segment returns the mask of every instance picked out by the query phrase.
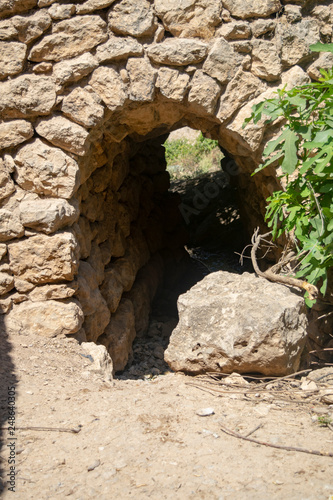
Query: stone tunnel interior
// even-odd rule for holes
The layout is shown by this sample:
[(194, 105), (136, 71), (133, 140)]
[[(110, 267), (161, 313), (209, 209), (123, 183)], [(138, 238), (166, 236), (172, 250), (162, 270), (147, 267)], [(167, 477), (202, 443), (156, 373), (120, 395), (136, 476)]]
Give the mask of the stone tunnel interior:
[[(83, 165), (95, 169), (78, 191), (81, 202), (80, 219), (72, 226), (79, 239), (80, 248), (79, 285), (76, 295), (82, 305), (85, 316), (83, 338), (80, 332), (75, 337), (105, 345), (113, 360), (115, 373), (121, 377), (153, 376), (169, 369), (163, 358), (169, 337), (177, 322), (177, 297), (188, 290), (207, 274), (220, 269), (238, 273), (253, 269), (245, 258), (243, 267), (239, 262), (239, 254), (250, 240), (254, 225), (263, 224), (261, 207), (257, 203), (258, 195), (248, 173), (225, 151), (216, 131), (201, 127), (208, 138), (218, 139), (224, 156), (217, 171), (185, 181), (171, 183), (166, 161), (164, 144), (170, 132), (191, 123), (182, 119), (170, 127), (160, 126), (142, 136), (134, 132), (118, 142), (107, 142), (105, 132), (103, 138), (103, 152), (83, 161)], [(107, 157), (107, 163), (101, 167), (98, 161), (104, 162)]]

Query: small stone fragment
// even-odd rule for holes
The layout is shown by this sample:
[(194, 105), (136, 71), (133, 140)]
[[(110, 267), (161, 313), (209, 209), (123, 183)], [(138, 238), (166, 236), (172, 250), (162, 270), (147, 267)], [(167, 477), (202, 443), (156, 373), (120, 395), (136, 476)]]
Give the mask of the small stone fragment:
[(231, 15), (243, 19), (254, 17), (267, 17), (281, 9), (281, 5), (279, 0), (223, 0), (223, 6), (229, 11)]
[(11, 16), (18, 13), (25, 12), (29, 10), (34, 8), (37, 4), (37, 0), (0, 0), (0, 19), (4, 17)]
[(33, 67), (33, 72), (37, 74), (40, 74), (47, 73), (51, 72), (53, 67), (52, 64), (52, 63), (43, 62), (39, 64), (38, 64)]
[(189, 93), (188, 101), (198, 109), (206, 111), (208, 113), (214, 113), (217, 103), (217, 102), (222, 90), (221, 87), (217, 81), (204, 73), (203, 71), (197, 70), (194, 74), (191, 84), (191, 89)]
[(86, 76), (92, 72), (98, 65), (98, 61), (93, 55), (89, 53), (84, 54), (75, 58), (60, 62), (54, 65), (53, 70), (53, 76), (57, 84), (62, 85), (68, 82), (75, 82)]
[(5, 242), (10, 240), (14, 238), (21, 238), (24, 234), (24, 228), (16, 214), (9, 211), (5, 209), (0, 209), (0, 242)]
[(76, 5), (76, 13), (79, 14), (85, 14), (93, 12), (96, 10), (103, 9), (109, 6), (116, 1), (114, 0), (88, 0), (82, 4), (80, 4)]
[(20, 203), (20, 219), (22, 224), (27, 227), (50, 234), (65, 226), (70, 226), (79, 218), (79, 211), (78, 202), (69, 203), (67, 200), (60, 198), (42, 199), (38, 198), (33, 200), (25, 199)]
[(219, 38), (214, 42), (206, 60), (203, 65), (203, 71), (210, 76), (217, 79), (221, 84), (225, 84), (235, 76), (236, 72), (242, 61), (242, 57), (237, 53), (233, 49), (227, 41), (223, 38)]

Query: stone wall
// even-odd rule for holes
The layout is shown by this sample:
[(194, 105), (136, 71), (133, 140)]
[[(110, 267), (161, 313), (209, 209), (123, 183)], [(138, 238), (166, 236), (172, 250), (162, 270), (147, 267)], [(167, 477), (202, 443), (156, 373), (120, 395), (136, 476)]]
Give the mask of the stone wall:
[(201, 130), (206, 136), (218, 139), (221, 146), (239, 167), (235, 176), (244, 216), (250, 229), (262, 221), (266, 198), (278, 186), (274, 168), (252, 178), (250, 174), (260, 161), (262, 149), (275, 130), (266, 130), (263, 122), (241, 129), (253, 103), (273, 94), (275, 88), (307, 82), (320, 76), (318, 68), (332, 66), (332, 55), (310, 54), (309, 44), (319, 41), (330, 42), (332, 34), (333, 2), (261, 0), (189, 0), (183, 9), (176, 0), (89, 0), (72, 3), (49, 0), (0, 0), (0, 111), (2, 120), (0, 124), (0, 308), (5, 329), (17, 333), (29, 331), (47, 336), (70, 335), (102, 343), (108, 347), (117, 371), (125, 367), (136, 333), (145, 331), (151, 301), (162, 278), (165, 259), (178, 258), (177, 250), (183, 242), (174, 199), (167, 194), (169, 183), (161, 144), (170, 131), (185, 125)]

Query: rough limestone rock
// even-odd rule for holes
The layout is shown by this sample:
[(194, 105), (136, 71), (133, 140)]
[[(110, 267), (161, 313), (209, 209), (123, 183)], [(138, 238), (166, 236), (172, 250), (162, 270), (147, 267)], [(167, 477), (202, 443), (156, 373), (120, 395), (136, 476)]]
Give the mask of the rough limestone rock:
[(77, 123), (87, 128), (90, 128), (98, 124), (102, 119), (104, 115), (104, 106), (101, 105), (101, 100), (99, 96), (93, 92), (80, 88), (75, 88), (63, 101), (61, 108), (62, 112), (68, 117)]
[(0, 18), (6, 17), (6, 16), (24, 12), (34, 8), (37, 4), (37, 0), (0, 0)]
[(216, 35), (224, 37), (227, 40), (233, 40), (246, 39), (250, 38), (251, 34), (251, 30), (249, 22), (244, 21), (235, 21), (228, 23), (224, 24), (217, 30)]
[(0, 123), (0, 149), (17, 146), (19, 144), (29, 139), (33, 136), (34, 131), (31, 123), (24, 120), (13, 120), (15, 121)]
[(282, 285), (271, 283), (248, 272), (241, 275), (221, 271), (209, 275), (178, 299), (179, 323), (171, 336), (169, 345), (165, 353), (165, 359), (173, 370), (180, 370), (194, 374), (208, 372), (240, 373), (251, 372), (281, 376), (297, 371), (302, 351), (305, 344), (307, 322), (305, 304), (303, 298)]
[(0, 41), (0, 51), (1, 55), (0, 64), (0, 80), (10, 76), (16, 75), (22, 71), (25, 60), (26, 53), (27, 49), (26, 45), (22, 43), (14, 42)]
[(221, 86), (215, 79), (207, 75), (201, 70), (197, 70), (194, 74), (191, 83), (191, 89), (189, 93), (188, 99), (191, 104), (195, 106), (198, 111), (204, 111), (210, 113), (214, 113), (217, 103), (219, 97), (222, 91)]
[(77, 56), (92, 49), (98, 44), (106, 41), (108, 37), (106, 30), (107, 26), (100, 16), (77, 16), (77, 17), (54, 24), (52, 30), (52, 34), (46, 36), (37, 44), (32, 48), (28, 56), (29, 60), (36, 62), (47, 61), (58, 61)]
[(123, 38), (111, 37), (106, 43), (98, 46), (96, 50), (96, 57), (99, 63), (104, 63), (116, 61), (124, 60), (130, 57), (141, 56), (143, 55), (143, 47), (136, 39), (130, 38)]
[(128, 72), (130, 85), (129, 94), (131, 100), (136, 101), (145, 102), (154, 101), (155, 83), (157, 75), (156, 71), (146, 59), (130, 58), (127, 63), (126, 68)]
[(87, 367), (88, 372), (93, 373), (100, 375), (103, 379), (108, 381), (112, 381), (113, 367), (112, 360), (104, 345), (97, 345), (92, 342), (84, 342), (80, 345), (88, 355), (91, 362)]
[(75, 201), (71, 203), (64, 199), (60, 198), (43, 199), (36, 197), (38, 199), (29, 200), (27, 196), (20, 204), (20, 219), (23, 226), (49, 234), (54, 232), (67, 225), (70, 226), (79, 218), (79, 209), (78, 202)]
[(207, 58), (203, 65), (203, 71), (212, 77), (217, 79), (220, 83), (225, 84), (232, 79), (235, 75), (239, 65), (241, 64), (242, 58), (239, 54), (238, 55), (224, 38), (219, 38), (214, 43), (210, 50)]
[(279, 0), (223, 0), (223, 6), (229, 11), (232, 16), (238, 17), (242, 19), (254, 17), (267, 17), (272, 14), (279, 11), (281, 8), (281, 4)]
[(9, 174), (9, 172), (7, 172), (3, 161), (0, 158), (0, 201), (6, 198), (15, 192), (15, 186)]
[(69, 298), (73, 296), (77, 290), (78, 286), (77, 282), (73, 281), (73, 282), (66, 284), (57, 284), (37, 286), (31, 291), (28, 294), (29, 300), (36, 302), (51, 300), (60, 300)]
[(14, 213), (5, 209), (0, 209), (0, 241), (3, 242), (8, 241), (14, 238), (18, 238), (24, 236), (24, 228), (17, 215)]
[(77, 162), (60, 149), (50, 146), (39, 139), (37, 139), (30, 143), (21, 147), (15, 157), (15, 180), (22, 189), (44, 195), (54, 197), (71, 198), (74, 193), (77, 189), (79, 184), (79, 168)]
[(158, 87), (162, 95), (170, 99), (177, 101), (182, 101), (187, 91), (190, 79), (189, 75), (172, 68), (160, 68), (158, 72), (158, 77), (156, 83), (156, 87)]
[(320, 72), (320, 69), (330, 70), (333, 66), (333, 54), (331, 53), (321, 53), (316, 61), (309, 66), (307, 70), (308, 75), (313, 79), (318, 81), (322, 76)]
[(73, 4), (61, 5), (57, 3), (55, 3), (49, 8), (48, 12), (53, 20), (62, 20), (71, 18), (75, 13), (76, 11), (76, 6)]
[(106, 328), (105, 333), (98, 341), (105, 345), (111, 356), (115, 373), (124, 369), (132, 352), (132, 344), (136, 334), (135, 327), (135, 321), (133, 303), (128, 299), (122, 299), (116, 313), (112, 317), (109, 324)]
[(199, 2), (195, 0), (186, 0), (184, 3), (177, 0), (155, 0), (154, 4), (157, 15), (161, 18), (166, 29), (171, 32), (174, 36), (181, 37), (197, 37), (208, 38), (214, 35), (215, 27), (221, 22), (222, 6), (221, 0), (202, 0)]
[(14, 288), (14, 278), (7, 272), (3, 272), (2, 267), (1, 265), (0, 270), (0, 295), (4, 295), (10, 291)]
[(103, 9), (107, 7), (108, 7), (116, 1), (114, 0), (88, 0), (82, 4), (80, 4), (76, 5), (76, 10), (77, 14), (83, 14), (90, 13), (96, 10)]
[(123, 105), (127, 97), (126, 88), (118, 72), (112, 68), (108, 67), (98, 67), (93, 73), (89, 81), (89, 83), (94, 90), (99, 95), (106, 105), (111, 111), (115, 111)]
[(20, 279), (34, 284), (55, 283), (61, 281), (72, 281), (78, 270), (78, 263), (77, 254), (78, 252), (77, 243), (72, 233), (68, 231), (63, 231), (50, 236), (39, 234), (26, 239), (13, 242), (8, 244), (8, 251), (10, 267), (14, 275)]
[(96, 69), (98, 65), (98, 61), (93, 55), (89, 53), (85, 53), (78, 57), (60, 62), (54, 65), (52, 75), (54, 79), (57, 84), (62, 85), (68, 82), (75, 82), (86, 76)]
[(149, 58), (154, 62), (158, 64), (165, 64), (175, 66), (180, 66), (197, 63), (203, 60), (207, 54), (208, 50), (208, 44), (192, 39), (168, 39), (163, 42), (150, 45), (146, 50)]
[(122, 0), (111, 7), (108, 18), (108, 22), (110, 27), (113, 32), (122, 35), (130, 35), (136, 37), (151, 35), (155, 32), (157, 25), (152, 7), (150, 2), (146, 0)]
[(81, 126), (62, 116), (52, 116), (52, 117), (40, 120), (35, 128), (37, 133), (41, 136), (46, 139), (54, 145), (64, 149), (72, 153), (82, 156), (87, 152), (88, 145), (88, 141), (87, 141), (89, 133)]
[(265, 91), (266, 85), (261, 80), (250, 73), (242, 70), (239, 70), (235, 76), (227, 86), (225, 93), (221, 96), (219, 110), (217, 115), (221, 122), (223, 122), (231, 117), (235, 111), (241, 107), (243, 103)]
[(0, 113), (3, 118), (22, 118), (49, 114), (55, 104), (56, 98), (56, 91), (54, 83), (50, 78), (33, 75), (24, 75), (0, 84)]
[(13, 19), (8, 19), (0, 21), (0, 40), (9, 40), (16, 39), (18, 34), (17, 30), (14, 26), (12, 20)]
[(43, 34), (50, 26), (52, 21), (51, 16), (44, 10), (39, 11), (31, 15), (20, 16), (16, 16), (12, 18), (12, 22), (17, 32), (17, 36), (18, 40), (27, 44), (34, 40)]
[(272, 81), (279, 80), (282, 72), (282, 67), (280, 57), (280, 49), (276, 45), (276, 43), (268, 41), (262, 40), (254, 40), (252, 44), (253, 45), (252, 58), (253, 56), (251, 71), (257, 76), (263, 79), (268, 81)]
[(74, 299), (62, 302), (52, 300), (39, 302), (32, 302), (28, 301), (13, 306), (12, 310), (5, 316), (4, 323), (6, 330), (9, 334), (19, 334), (23, 335), (28, 334), (39, 335), (50, 338), (62, 335), (73, 334), (80, 329), (83, 322), (83, 313), (78, 303)]
[(281, 48), (281, 61), (283, 65), (288, 66), (296, 65), (310, 57), (311, 52), (309, 45), (313, 44), (321, 40), (320, 38), (318, 22), (314, 19), (310, 20), (304, 20), (293, 25), (283, 26), (278, 25), (277, 34)]

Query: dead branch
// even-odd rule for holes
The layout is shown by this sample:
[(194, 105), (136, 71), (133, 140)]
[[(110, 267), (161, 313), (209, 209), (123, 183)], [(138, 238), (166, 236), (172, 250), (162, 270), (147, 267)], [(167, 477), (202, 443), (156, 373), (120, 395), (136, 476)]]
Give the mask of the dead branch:
[[(79, 426), (75, 428), (59, 428), (43, 427), (39, 427), (27, 426), (23, 427), (19, 426), (15, 426), (15, 430), (24, 430), (43, 431), (49, 431), (66, 432), (78, 434), (81, 430), (81, 426)], [(1, 430), (7, 430), (7, 428), (2, 426)]]
[(318, 289), (313, 285), (307, 282), (293, 277), (280, 275), (276, 274), (272, 271), (272, 267), (264, 272), (260, 270), (257, 262), (256, 253), (260, 245), (261, 240), (262, 240), (271, 234), (271, 232), (261, 235), (259, 233), (259, 226), (254, 232), (251, 240), (252, 244), (251, 254), (251, 258), (254, 269), (257, 275), (265, 278), (270, 281), (284, 284), (302, 289), (308, 291), (310, 300), (316, 299), (318, 295)]
[(262, 441), (242, 435), (225, 427), (221, 426), (221, 430), (225, 433), (231, 436), (257, 444), (288, 451), (293, 451), (305, 453), (315, 455), (321, 456), (332, 457), (333, 459), (333, 452), (319, 451), (315, 450), (311, 450), (304, 448), (288, 446), (280, 445), (275, 444)]

